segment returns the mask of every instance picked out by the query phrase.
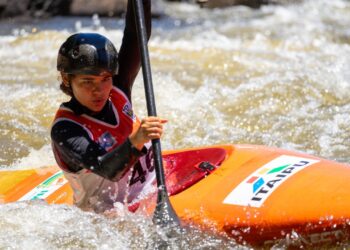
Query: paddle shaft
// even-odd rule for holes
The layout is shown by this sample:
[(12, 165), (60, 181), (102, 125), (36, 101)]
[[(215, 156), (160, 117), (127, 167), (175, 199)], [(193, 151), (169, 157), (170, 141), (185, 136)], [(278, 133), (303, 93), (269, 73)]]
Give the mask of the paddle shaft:
[[(161, 151), (161, 146), (160, 139), (152, 139), (152, 144), (154, 156), (154, 160), (156, 175), (158, 190), (157, 201), (157, 205), (155, 210), (153, 219), (155, 223), (160, 225), (179, 224), (179, 220), (169, 200), (166, 187), (164, 171), (162, 158)], [(147, 106), (148, 116), (157, 116), (154, 94), (153, 87), (150, 62), (147, 43), (147, 34), (145, 24), (144, 10), (142, 0), (134, 0), (134, 8), (136, 15), (136, 25), (141, 56), (142, 68), (145, 92)]]

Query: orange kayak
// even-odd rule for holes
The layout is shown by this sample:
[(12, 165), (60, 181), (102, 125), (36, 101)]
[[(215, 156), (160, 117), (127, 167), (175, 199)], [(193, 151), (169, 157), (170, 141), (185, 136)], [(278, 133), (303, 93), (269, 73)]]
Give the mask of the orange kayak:
[[(299, 244), (309, 246), (333, 244), (350, 239), (350, 165), (330, 161), (302, 153), (261, 146), (249, 145), (218, 145), (215, 146), (168, 151), (163, 152), (163, 157), (168, 191), (171, 195), (170, 200), (176, 212), (182, 220), (197, 224), (204, 228), (216, 229), (227, 234), (240, 243), (245, 243), (255, 246), (268, 246), (273, 245), (280, 239), (292, 239), (297, 234)], [(0, 170), (0, 203), (6, 203), (25, 200), (43, 199), (52, 204), (72, 204), (72, 191), (62, 172), (56, 166), (36, 169), (22, 170)]]

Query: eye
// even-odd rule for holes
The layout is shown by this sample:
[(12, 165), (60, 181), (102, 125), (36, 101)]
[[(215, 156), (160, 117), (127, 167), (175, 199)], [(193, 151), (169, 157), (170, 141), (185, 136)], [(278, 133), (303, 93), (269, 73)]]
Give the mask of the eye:
[(91, 80), (84, 80), (80, 82), (80, 86), (87, 88), (91, 88), (89, 87), (93, 86), (94, 82)]
[(93, 84), (93, 81), (91, 80), (84, 80), (82, 83), (85, 85), (89, 85)]
[(102, 80), (103, 82), (107, 82), (111, 80), (111, 78), (109, 75), (108, 77), (104, 77)]

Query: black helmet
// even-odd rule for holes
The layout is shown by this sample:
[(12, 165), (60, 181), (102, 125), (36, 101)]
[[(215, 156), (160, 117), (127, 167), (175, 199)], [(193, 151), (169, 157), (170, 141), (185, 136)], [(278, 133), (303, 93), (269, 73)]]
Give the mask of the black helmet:
[(76, 33), (78, 34), (71, 35), (61, 46), (59, 50), (57, 62), (57, 70), (70, 74), (80, 74), (99, 75), (104, 72), (108, 72), (112, 75), (118, 74), (118, 53), (111, 41), (102, 35), (94, 33)]

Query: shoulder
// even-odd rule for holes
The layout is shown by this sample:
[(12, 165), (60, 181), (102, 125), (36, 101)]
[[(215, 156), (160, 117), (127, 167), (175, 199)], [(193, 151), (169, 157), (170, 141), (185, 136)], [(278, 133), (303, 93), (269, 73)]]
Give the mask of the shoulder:
[(90, 131), (88, 131), (85, 127), (78, 123), (72, 120), (64, 118), (58, 118), (60, 119), (56, 119), (51, 128), (51, 139), (54, 141), (60, 141), (74, 137), (78, 137), (81, 136), (86, 137), (90, 137)]

